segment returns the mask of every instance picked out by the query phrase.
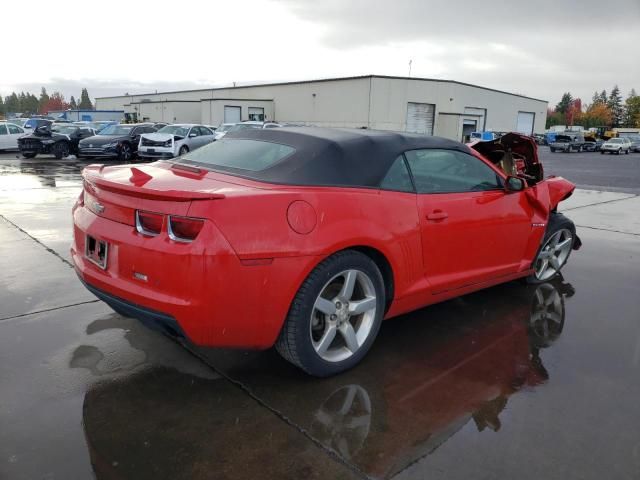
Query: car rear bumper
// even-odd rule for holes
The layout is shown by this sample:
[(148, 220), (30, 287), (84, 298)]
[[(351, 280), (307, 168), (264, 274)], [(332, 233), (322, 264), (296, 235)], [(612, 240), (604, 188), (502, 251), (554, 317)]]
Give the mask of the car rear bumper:
[(101, 300), (108, 304), (114, 311), (124, 316), (134, 318), (140, 321), (146, 326), (151, 329), (180, 338), (187, 338), (175, 318), (168, 315), (136, 304), (110, 294), (87, 283), (79, 275), (79, 279), (88, 290)]
[[(298, 287), (319, 259), (314, 256), (276, 258), (266, 262), (243, 262), (236, 254), (213, 222), (206, 222), (197, 239), (189, 244), (174, 242), (162, 233), (156, 237), (145, 237), (137, 232), (135, 226), (121, 223), (96, 215), (84, 206), (76, 206), (73, 213), (74, 229), (71, 258), (80, 280), (95, 294), (119, 313), (138, 319), (155, 328), (185, 337), (197, 345), (214, 347), (269, 348), (274, 344)], [(108, 243), (107, 268), (101, 269), (84, 256), (86, 235)]]

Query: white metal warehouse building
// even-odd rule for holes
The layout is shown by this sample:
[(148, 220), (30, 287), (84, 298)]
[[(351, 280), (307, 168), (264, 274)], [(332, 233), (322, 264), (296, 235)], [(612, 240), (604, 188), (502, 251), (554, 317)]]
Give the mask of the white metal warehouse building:
[(527, 134), (544, 132), (547, 108), (547, 101), (455, 81), (445, 80), (370, 75), (366, 76), (266, 84), (96, 98), (96, 109), (109, 110), (121, 110), (140, 121), (179, 123), (200, 123), (214, 126), (246, 120), (264, 120), (321, 126), (381, 129), (413, 132), (461, 140), (474, 131), (517, 131)]

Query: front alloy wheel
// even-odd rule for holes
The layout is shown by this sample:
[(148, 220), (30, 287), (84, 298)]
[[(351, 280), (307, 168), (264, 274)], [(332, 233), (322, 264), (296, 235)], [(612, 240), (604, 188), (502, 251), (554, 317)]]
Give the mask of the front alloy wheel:
[(120, 147), (118, 155), (118, 159), (122, 161), (129, 161), (132, 157), (132, 151), (130, 145), (129, 145), (125, 143), (120, 146)]
[(536, 281), (544, 281), (549, 279), (556, 275), (565, 264), (570, 254), (573, 244), (573, 233), (568, 229), (563, 228), (557, 231), (550, 236), (540, 251), (536, 260), (534, 268)]

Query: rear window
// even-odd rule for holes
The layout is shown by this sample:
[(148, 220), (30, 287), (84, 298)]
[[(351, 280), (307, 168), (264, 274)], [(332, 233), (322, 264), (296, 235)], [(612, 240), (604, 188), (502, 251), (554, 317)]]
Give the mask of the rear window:
[(180, 163), (201, 165), (208, 168), (232, 171), (248, 171), (255, 172), (267, 169), (295, 152), (293, 147), (286, 145), (264, 141), (243, 139), (229, 139), (223, 138), (184, 155), (177, 160)]

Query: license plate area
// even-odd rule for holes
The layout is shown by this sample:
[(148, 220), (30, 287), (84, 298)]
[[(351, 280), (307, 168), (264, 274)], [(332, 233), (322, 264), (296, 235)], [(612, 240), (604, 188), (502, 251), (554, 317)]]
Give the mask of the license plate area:
[(150, 148), (146, 151), (148, 151), (148, 153), (155, 153), (156, 150), (154, 148)]
[(96, 239), (90, 235), (86, 235), (85, 242), (85, 257), (91, 262), (102, 269), (106, 269), (107, 265), (108, 250), (108, 246), (107, 242)]

